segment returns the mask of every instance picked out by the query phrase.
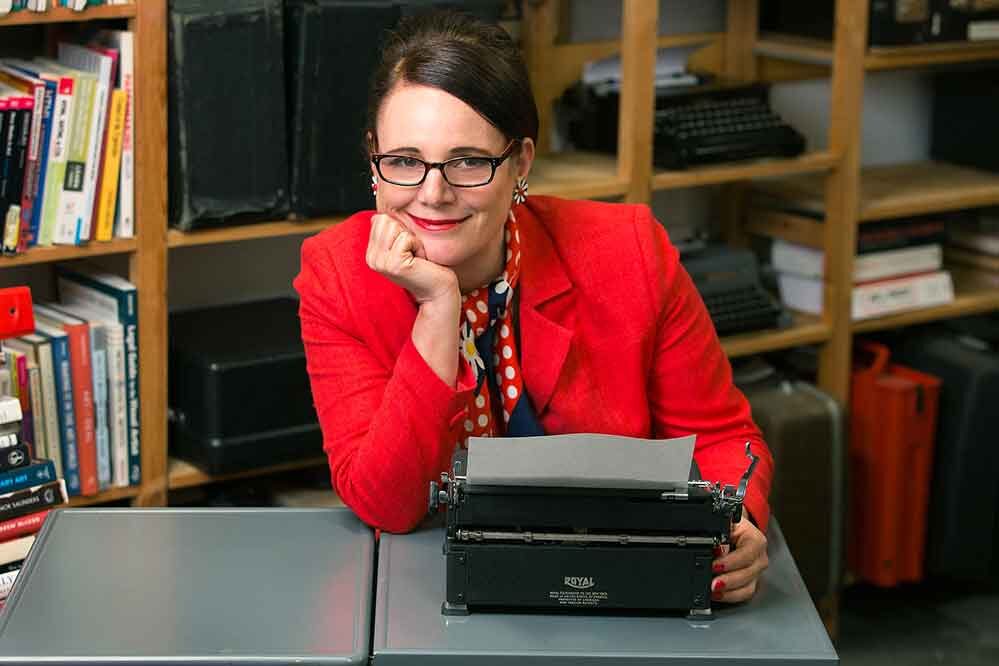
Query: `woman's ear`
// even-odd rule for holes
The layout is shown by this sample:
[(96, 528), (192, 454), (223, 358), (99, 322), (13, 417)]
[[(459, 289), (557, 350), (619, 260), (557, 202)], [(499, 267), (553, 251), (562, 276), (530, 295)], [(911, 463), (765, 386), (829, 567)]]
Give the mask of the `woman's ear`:
[(523, 138), (520, 143), (520, 151), (518, 155), (517, 168), (517, 177), (527, 179), (534, 159), (535, 155), (535, 146), (534, 141), (530, 138)]

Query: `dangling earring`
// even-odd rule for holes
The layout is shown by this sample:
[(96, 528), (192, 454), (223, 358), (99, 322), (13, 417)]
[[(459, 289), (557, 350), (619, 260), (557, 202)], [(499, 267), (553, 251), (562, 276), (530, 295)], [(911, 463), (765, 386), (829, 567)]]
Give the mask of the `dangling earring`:
[(519, 177), (516, 182), (512, 197), (514, 204), (523, 204), (526, 200), (528, 193), (528, 183), (525, 177)]
[(378, 182), (377, 177), (373, 175), (371, 178), (371, 188), (372, 194), (374, 197), (377, 193), (378, 187)]

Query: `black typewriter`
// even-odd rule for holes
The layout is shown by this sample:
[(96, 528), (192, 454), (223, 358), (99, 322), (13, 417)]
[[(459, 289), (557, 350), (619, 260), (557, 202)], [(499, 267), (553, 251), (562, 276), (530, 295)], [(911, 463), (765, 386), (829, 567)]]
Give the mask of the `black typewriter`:
[[(431, 510), (447, 506), (445, 546), (446, 589), (442, 612), (449, 615), (492, 610), (512, 610), (592, 612), (646, 612), (685, 611), (690, 618), (710, 619), (713, 549), (729, 541), (732, 523), (740, 521), (745, 490), (757, 460), (745, 444), (749, 465), (738, 487), (700, 480), (696, 464), (687, 456), (690, 471), (688, 481), (653, 488), (606, 479), (581, 483), (574, 479), (538, 484), (532, 466), (537, 460), (520, 461), (525, 470), (524, 480), (494, 481), (473, 473), (489, 455), (476, 457), (476, 438), (471, 439), (468, 450), (458, 449), (449, 472), (431, 486)], [(585, 448), (568, 458), (592, 469), (604, 469), (610, 456), (628, 456), (631, 444), (649, 442), (619, 437), (601, 452)], [(560, 435), (567, 453), (581, 443), (571, 438), (591, 436)], [(521, 447), (532, 447), (532, 440), (553, 438), (506, 438), (498, 447), (519, 439)], [(510, 451), (507, 460), (514, 460), (521, 451)]]
[(801, 154), (805, 149), (805, 138), (769, 107), (768, 87), (762, 84), (739, 85), (714, 85), (682, 90), (656, 99), (654, 161), (661, 168), (680, 169), (691, 166), (766, 157), (789, 157)]
[[(697, 85), (657, 87), (655, 95), (654, 162), (659, 168), (678, 169), (700, 165), (767, 157), (792, 157), (805, 151), (805, 138), (769, 107), (768, 87), (764, 84), (738, 84), (716, 81)], [(558, 102), (559, 123), (576, 149), (612, 153), (617, 151), (619, 93), (616, 88), (598, 84), (586, 85), (580, 83), (567, 90)]]
[(683, 254), (681, 261), (692, 279), (705, 304), (719, 336), (724, 336), (764, 329), (784, 327), (791, 322), (789, 317), (762, 285), (756, 257), (751, 250), (711, 244), (701, 250)]

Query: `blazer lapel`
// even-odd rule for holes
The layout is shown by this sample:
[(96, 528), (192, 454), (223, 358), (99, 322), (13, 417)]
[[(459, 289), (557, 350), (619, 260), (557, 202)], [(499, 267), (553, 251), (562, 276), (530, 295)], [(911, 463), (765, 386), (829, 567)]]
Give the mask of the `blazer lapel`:
[(522, 252), (520, 286), (521, 367), (526, 387), (538, 416), (546, 409), (552, 397), (573, 338), (576, 311), (573, 287), (547, 232), (526, 207), (521, 207), (518, 218)]

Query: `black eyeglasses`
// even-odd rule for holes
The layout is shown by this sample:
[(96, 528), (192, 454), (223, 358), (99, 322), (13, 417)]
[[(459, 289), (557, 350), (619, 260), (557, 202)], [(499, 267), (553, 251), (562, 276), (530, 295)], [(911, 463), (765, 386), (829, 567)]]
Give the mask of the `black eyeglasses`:
[(370, 157), (380, 177), (389, 183), (401, 186), (412, 187), (421, 185), (431, 169), (439, 169), (447, 183), (455, 187), (469, 188), (487, 185), (493, 180), (496, 170), (512, 153), (517, 140), (513, 140), (499, 157), (470, 156), (458, 157), (441, 162), (428, 162), (408, 155), (374, 154)]

